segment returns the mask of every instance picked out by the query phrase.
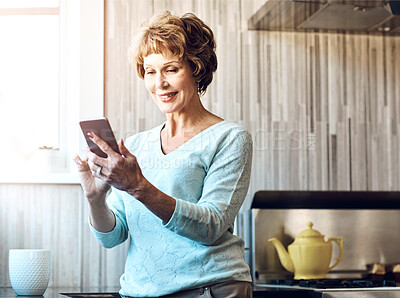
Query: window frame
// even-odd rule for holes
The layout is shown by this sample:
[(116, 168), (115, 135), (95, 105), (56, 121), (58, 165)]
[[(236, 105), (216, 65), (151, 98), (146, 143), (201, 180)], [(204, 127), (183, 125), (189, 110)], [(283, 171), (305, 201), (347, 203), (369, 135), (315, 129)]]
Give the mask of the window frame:
[[(61, 160), (63, 167), (54, 172), (30, 173), (21, 173), (13, 175), (9, 173), (0, 173), (0, 183), (20, 183), (29, 184), (33, 183), (48, 184), (79, 184), (79, 178), (73, 161), (74, 155), (79, 154), (86, 145), (79, 127), (79, 119), (103, 116), (104, 112), (104, 0), (60, 0), (59, 12), (60, 20), (60, 82), (59, 89), (60, 93), (59, 100), (59, 150), (42, 149), (44, 157), (43, 162), (50, 166), (53, 157)], [(4, 15), (7, 10), (11, 13), (36, 14), (48, 10), (55, 12), (58, 8), (21, 8), (16, 9), (0, 9)]]

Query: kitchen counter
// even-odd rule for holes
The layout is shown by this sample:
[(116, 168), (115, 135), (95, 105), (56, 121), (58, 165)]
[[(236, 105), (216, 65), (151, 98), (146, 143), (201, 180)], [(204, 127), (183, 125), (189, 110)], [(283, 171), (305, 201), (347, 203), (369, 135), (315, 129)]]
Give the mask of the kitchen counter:
[(61, 287), (48, 287), (46, 291), (43, 296), (17, 296), (11, 287), (0, 287), (0, 298), (30, 297), (59, 298), (64, 297), (62, 298), (66, 298), (69, 296), (62, 295), (59, 293), (92, 293), (92, 298), (95, 297), (93, 294), (97, 293), (101, 293), (103, 294), (96, 297), (112, 297), (111, 295), (107, 295), (107, 293), (118, 293), (120, 287)]
[[(79, 287), (49, 287), (46, 291), (43, 296), (30, 296), (30, 297), (59, 298), (63, 297), (66, 298), (69, 296), (62, 295), (59, 293), (90, 293), (90, 295), (82, 296), (78, 297), (89, 297), (104, 298), (119, 297), (115, 295), (118, 293), (119, 287), (106, 288), (104, 287), (81, 288)], [(311, 291), (299, 291), (294, 289), (274, 288), (255, 287), (253, 292), (254, 294), (253, 298), (258, 298), (262, 297), (269, 298), (310, 298), (314, 297)], [(17, 296), (11, 287), (0, 287), (0, 297), (2, 298), (29, 297), (27, 296)]]
[(267, 298), (271, 297), (282, 298), (313, 298), (318, 297), (315, 292), (306, 290), (300, 290), (275, 287), (277, 288), (271, 288), (256, 286), (257, 287), (253, 287), (253, 298), (259, 298), (263, 297)]

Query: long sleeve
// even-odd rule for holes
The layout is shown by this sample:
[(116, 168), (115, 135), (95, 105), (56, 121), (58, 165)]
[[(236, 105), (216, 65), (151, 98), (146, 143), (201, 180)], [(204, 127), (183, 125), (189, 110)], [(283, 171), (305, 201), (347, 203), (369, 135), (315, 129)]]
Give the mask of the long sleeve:
[(96, 230), (89, 224), (91, 230), (93, 234), (101, 245), (106, 248), (111, 248), (116, 246), (122, 243), (127, 239), (128, 235), (128, 229), (125, 212), (124, 203), (120, 192), (113, 190), (107, 198), (107, 203), (113, 213), (115, 214), (116, 224), (113, 230), (107, 233), (103, 233)]
[(165, 227), (178, 234), (205, 245), (213, 245), (228, 229), (232, 234), (234, 219), (238, 212), (245, 198), (249, 186), (252, 157), (252, 140), (250, 135), (246, 131), (242, 130), (236, 133), (228, 135), (229, 137), (221, 143), (222, 146), (217, 151), (207, 172), (204, 182), (202, 195), (198, 203), (194, 203), (181, 199), (177, 198), (175, 210), (170, 220)]

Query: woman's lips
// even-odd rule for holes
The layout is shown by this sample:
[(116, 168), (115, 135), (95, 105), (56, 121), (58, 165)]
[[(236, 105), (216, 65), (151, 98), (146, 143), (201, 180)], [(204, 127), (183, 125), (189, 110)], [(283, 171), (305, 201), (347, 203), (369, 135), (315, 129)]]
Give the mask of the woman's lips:
[(170, 93), (157, 94), (157, 96), (160, 100), (160, 101), (164, 102), (168, 102), (173, 100), (178, 93), (179, 92), (168, 92)]

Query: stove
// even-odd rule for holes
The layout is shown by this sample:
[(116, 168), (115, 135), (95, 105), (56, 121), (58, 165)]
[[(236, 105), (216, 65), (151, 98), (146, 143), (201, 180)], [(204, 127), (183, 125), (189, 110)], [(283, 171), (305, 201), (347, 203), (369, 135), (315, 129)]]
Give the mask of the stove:
[(331, 289), (354, 288), (365, 288), (388, 287), (392, 288), (396, 286), (396, 282), (392, 280), (377, 280), (355, 279), (316, 279), (312, 280), (271, 280), (266, 283), (270, 285), (287, 286), (294, 286), (303, 288), (324, 289)]
[(392, 280), (378, 280), (356, 279), (328, 279), (306, 280), (294, 280), (290, 279), (288, 280), (269, 280), (264, 284), (258, 284), (257, 288), (260, 292), (262, 288), (271, 289), (290, 289), (304, 291), (303, 297), (318, 298), (334, 298), (338, 297), (345, 298), (368, 298), (372, 297), (389, 298), (393, 298), (400, 297), (400, 287), (396, 286), (396, 282)]
[[(400, 191), (394, 192), (370, 191), (271, 191), (256, 191), (249, 212), (240, 214), (238, 231), (243, 230), (241, 236), (246, 240), (245, 257), (251, 269), (255, 297), (300, 297), (314, 298), (355, 297), (359, 298), (368, 297), (400, 298), (400, 283), (396, 285), (396, 281), (400, 282), (400, 233), (392, 233), (400, 229)], [(318, 229), (326, 235), (343, 237), (343, 260), (333, 271), (329, 271), (325, 280), (307, 280), (293, 281), (293, 274), (285, 270), (282, 266), (275, 247), (267, 240), (274, 237), (279, 239), (285, 248), (293, 242), (296, 236), (302, 231), (305, 224), (309, 221), (313, 222)], [(385, 263), (386, 271), (372, 270), (368, 264)], [(332, 252), (332, 261), (337, 259), (339, 252), (335, 247)], [(370, 274), (375, 274), (382, 280), (374, 280)], [(399, 264), (399, 268), (390, 268), (389, 264)]]

